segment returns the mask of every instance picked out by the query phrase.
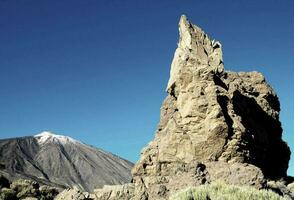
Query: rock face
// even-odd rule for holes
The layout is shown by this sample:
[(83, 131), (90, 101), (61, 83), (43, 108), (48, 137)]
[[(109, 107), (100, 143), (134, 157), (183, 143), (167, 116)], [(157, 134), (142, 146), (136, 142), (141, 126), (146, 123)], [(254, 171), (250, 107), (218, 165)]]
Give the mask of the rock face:
[(161, 117), (155, 137), (141, 153), (141, 157), (132, 170), (133, 180), (132, 184), (120, 186), (109, 186), (95, 191), (96, 198), (100, 200), (125, 199), (143, 200), (152, 199), (156, 200), (167, 199), (175, 192), (183, 188), (219, 181), (235, 185), (250, 185), (259, 188), (270, 188), (286, 197), (294, 199), (293, 193), (290, 192), (291, 184), (287, 187), (290, 181), (286, 174), (290, 157), (290, 149), (282, 139), (282, 130), (279, 118), (280, 105), (277, 95), (266, 81), (263, 75), (257, 72), (232, 72), (224, 70), (221, 45), (218, 41), (212, 40), (198, 27), (190, 23), (183, 15), (179, 23), (180, 40), (172, 62), (169, 81), (167, 87), (168, 94), (161, 108)]
[(49, 132), (43, 132), (40, 134), (33, 136), (0, 140), (0, 173), (10, 180), (23, 179), (30, 179), (42, 184), (61, 188), (65, 188), (77, 186), (80, 190), (91, 191), (95, 188), (101, 187), (106, 184), (110, 185), (127, 183), (131, 181), (131, 173), (132, 163), (115, 155), (82, 143), (69, 137), (53, 134)]
[(259, 188), (265, 187), (268, 179), (278, 179), (287, 175), (288, 162), (290, 158), (290, 149), (282, 139), (282, 130), (279, 118), (280, 105), (277, 95), (267, 82), (262, 74), (257, 72), (232, 72), (224, 70), (221, 45), (218, 41), (212, 40), (198, 27), (190, 23), (183, 15), (179, 23), (180, 40), (172, 62), (169, 81), (167, 87), (168, 95), (162, 104), (159, 126), (154, 140), (142, 151), (140, 159), (132, 171), (135, 188), (135, 199), (165, 199), (175, 191), (189, 186), (193, 186), (211, 182), (215, 180), (220, 180), (230, 184), (253, 185)]

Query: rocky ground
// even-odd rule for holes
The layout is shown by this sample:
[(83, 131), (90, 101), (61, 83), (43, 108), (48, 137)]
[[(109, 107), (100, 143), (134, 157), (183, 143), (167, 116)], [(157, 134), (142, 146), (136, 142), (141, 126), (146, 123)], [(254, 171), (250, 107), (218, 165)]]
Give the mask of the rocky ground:
[(42, 185), (44, 186), (40, 186), (37, 182), (29, 180), (24, 180), (22, 179), (16, 180), (11, 183), (10, 184), (9, 180), (2, 176), (0, 176), (0, 199), (3, 200), (16, 200), (20, 199), (33, 200), (53, 200), (60, 191), (56, 188), (48, 186)]

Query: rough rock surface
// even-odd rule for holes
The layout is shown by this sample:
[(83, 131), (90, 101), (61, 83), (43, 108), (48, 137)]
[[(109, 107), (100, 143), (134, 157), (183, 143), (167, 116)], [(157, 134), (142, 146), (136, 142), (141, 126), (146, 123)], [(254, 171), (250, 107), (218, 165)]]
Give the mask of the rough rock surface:
[[(232, 72), (224, 70), (221, 45), (218, 41), (212, 40), (198, 27), (190, 23), (185, 16), (181, 16), (179, 24), (180, 39), (172, 63), (167, 89), (168, 94), (161, 108), (161, 117), (155, 137), (142, 152), (139, 160), (132, 170), (133, 180), (133, 189), (128, 191), (133, 195), (131, 199), (140, 200), (155, 199), (167, 199), (173, 192), (187, 187), (200, 185), (218, 180), (228, 184), (249, 185), (259, 188), (270, 188), (287, 197), (293, 198), (286, 180), (288, 164), (290, 157), (290, 149), (282, 139), (282, 130), (279, 118), (280, 105), (277, 95), (267, 82), (262, 74), (257, 72)], [(122, 186), (111, 186), (113, 187), (99, 190), (100, 199), (129, 199), (131, 198), (115, 198), (116, 190), (121, 197)], [(276, 180), (275, 184), (270, 184), (270, 180)]]
[(124, 200), (128, 200), (133, 198), (134, 192), (134, 185), (130, 183), (129, 184), (121, 185), (110, 185), (112, 186), (107, 185), (105, 186), (101, 189), (97, 189), (94, 191), (95, 197), (96, 199), (101, 200), (118, 200), (116, 199)]
[[(24, 199), (31, 200), (35, 199), (48, 200), (53, 200), (54, 198), (58, 193), (59, 192), (57, 188), (46, 186), (45, 185), (41, 186), (36, 182), (35, 181), (19, 179), (14, 181), (9, 185), (6, 184), (5, 187), (1, 188), (0, 191), (0, 200), (13, 200)], [(2, 177), (1, 180), (2, 182), (4, 179), (6, 183), (8, 180), (4, 178), (6, 177)]]
[(190, 23), (183, 15), (179, 23), (180, 40), (171, 65), (170, 77), (167, 88), (168, 95), (162, 104), (159, 126), (154, 140), (142, 151), (141, 158), (132, 171), (135, 186), (135, 193), (139, 196), (144, 195), (150, 199), (166, 198), (170, 193), (183, 187), (201, 184), (219, 179), (230, 184), (239, 184), (254, 185), (259, 188), (264, 187), (267, 179), (276, 179), (286, 176), (290, 154), (289, 148), (282, 138), (282, 130), (279, 118), (280, 105), (277, 95), (267, 82), (262, 74), (257, 72), (232, 72), (224, 70), (221, 45), (218, 41), (212, 40), (198, 27)]
[(131, 173), (132, 163), (115, 155), (97, 148), (90, 146), (66, 136), (58, 135), (47, 132), (43, 132), (35, 136), (0, 140), (0, 174), (6, 176), (9, 180), (24, 179), (30, 179), (39, 183), (64, 189), (65, 188), (77, 186), (81, 189), (87, 191), (93, 191), (96, 187), (101, 187), (106, 184), (122, 184), (130, 182), (131, 178)]
[(94, 195), (87, 192), (83, 192), (78, 189), (78, 188), (75, 187), (71, 189), (66, 189), (56, 196), (54, 200), (91, 200), (95, 199), (95, 197)]

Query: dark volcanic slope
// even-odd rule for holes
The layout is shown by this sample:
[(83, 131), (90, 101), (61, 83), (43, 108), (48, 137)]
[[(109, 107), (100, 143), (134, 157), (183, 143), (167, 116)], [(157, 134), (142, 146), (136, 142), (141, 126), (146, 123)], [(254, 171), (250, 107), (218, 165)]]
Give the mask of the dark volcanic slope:
[(59, 187), (77, 186), (88, 191), (92, 191), (94, 189), (104, 185), (119, 184), (125, 183), (131, 181), (131, 176), (130, 172), (133, 165), (132, 163), (119, 157), (101, 150), (84, 144), (71, 138), (65, 136), (55, 135), (49, 132), (43, 132), (40, 134), (35, 136), (0, 140), (0, 173), (11, 179), (22, 178), (27, 178), (35, 180), (42, 183)]

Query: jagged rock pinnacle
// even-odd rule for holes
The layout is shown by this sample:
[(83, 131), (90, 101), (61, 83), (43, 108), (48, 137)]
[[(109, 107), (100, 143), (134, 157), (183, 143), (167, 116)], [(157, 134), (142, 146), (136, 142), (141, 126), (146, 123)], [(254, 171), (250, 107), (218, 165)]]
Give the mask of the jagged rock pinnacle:
[(282, 129), (279, 120), (280, 107), (277, 95), (267, 82), (262, 74), (257, 72), (234, 72), (224, 71), (221, 45), (218, 41), (212, 40), (198, 27), (190, 23), (183, 14), (179, 23), (179, 41), (171, 66), (170, 77), (167, 87), (168, 94), (162, 105), (159, 125), (154, 139), (143, 149), (140, 159), (132, 170), (133, 184), (116, 187), (105, 188), (97, 191), (97, 196), (103, 199), (145, 199), (168, 199), (170, 195), (176, 191), (189, 187), (213, 182), (219, 180), (228, 184), (247, 185), (254, 186), (258, 188), (271, 187), (268, 183), (271, 179), (285, 178), (290, 156), (290, 149), (282, 139)]
[[(185, 15), (182, 15), (179, 24), (179, 38), (178, 47), (175, 52), (174, 58), (171, 65), (170, 78), (168, 82), (167, 89), (168, 93), (173, 93), (175, 88), (177, 84), (176, 83), (179, 78), (181, 73), (184, 69), (182, 68), (190, 67), (194, 70), (196, 70), (192, 68), (198, 68), (207, 71), (223, 72), (223, 60), (222, 55), (221, 44), (215, 40), (210, 41), (207, 35), (198, 27), (190, 23), (187, 19)], [(190, 64), (191, 66), (187, 65)]]
[[(198, 27), (190, 23), (183, 14), (179, 23), (179, 41), (171, 66), (170, 77), (167, 87), (168, 94), (161, 108), (161, 115), (157, 133), (154, 140), (143, 150), (139, 161), (132, 170), (135, 187), (135, 193), (139, 195), (146, 195), (150, 199), (159, 199), (161, 193), (164, 199), (173, 191), (193, 185), (214, 181), (219, 179), (230, 184), (241, 184), (254, 185), (259, 188), (264, 186), (266, 180), (270, 178), (285, 177), (290, 156), (288, 145), (281, 138), (282, 131), (279, 119), (279, 103), (277, 95), (267, 83), (263, 75), (257, 72), (246, 72), (239, 73), (224, 71), (221, 45), (219, 41), (212, 40)], [(164, 192), (160, 191), (163, 184), (165, 188)]]

